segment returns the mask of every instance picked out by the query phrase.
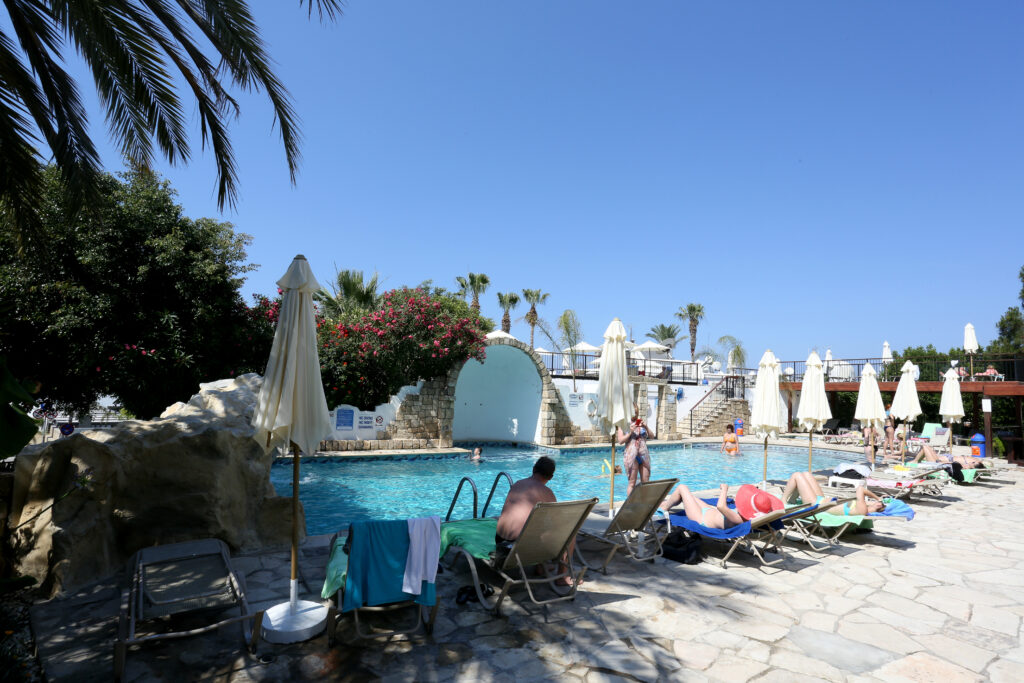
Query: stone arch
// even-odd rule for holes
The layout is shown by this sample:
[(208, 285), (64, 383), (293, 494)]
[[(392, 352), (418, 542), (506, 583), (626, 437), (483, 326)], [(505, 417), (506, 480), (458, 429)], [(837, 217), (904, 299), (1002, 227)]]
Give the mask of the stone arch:
[[(443, 448), (452, 446), (454, 438), (465, 438), (453, 433), (457, 403), (456, 393), (460, 377), (468, 365), (477, 369), (482, 365), (474, 361), (467, 361), (454, 367), (447, 375), (423, 382), (419, 392), (406, 397), (397, 409), (395, 422), (380, 437), (388, 440), (382, 448), (438, 446)], [(539, 398), (535, 421), (531, 420), (531, 433), (527, 434), (519, 428), (517, 438), (498, 434), (489, 439), (469, 438), (465, 440), (502, 440), (551, 445), (564, 443), (579, 428), (574, 428), (565, 406), (542, 359), (526, 344), (510, 336), (499, 336), (485, 340), (485, 347), (498, 353), (497, 349), (509, 346), (522, 352), (537, 372), (536, 376), (522, 375), (527, 383), (531, 383), (539, 393)], [(529, 368), (524, 364), (519, 364), (520, 370)], [(496, 390), (490, 387), (491, 394)]]
[[(453, 439), (477, 441), (490, 440), (523, 442), (550, 445), (561, 443), (572, 431), (572, 424), (561, 398), (542, 359), (526, 344), (512, 337), (500, 336), (485, 340), (488, 358), (482, 364), (471, 360), (454, 369), (450, 375), (453, 381), (451, 432)], [(528, 373), (531, 363), (537, 374)], [(492, 362), (492, 368), (488, 368), (488, 361)]]

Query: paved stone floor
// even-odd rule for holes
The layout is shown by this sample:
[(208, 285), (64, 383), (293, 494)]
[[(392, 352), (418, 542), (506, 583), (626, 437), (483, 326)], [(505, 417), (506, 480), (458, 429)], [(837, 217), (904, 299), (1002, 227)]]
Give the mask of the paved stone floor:
[[(292, 646), (263, 645), (257, 658), (242, 650), (237, 629), (133, 649), (128, 655), (127, 680), (206, 680), (229, 681), (341, 680), (436, 681), (454, 680), (713, 681), (1024, 681), (1024, 535), (1024, 471), (1002, 471), (990, 483), (949, 487), (943, 497), (912, 501), (918, 515), (914, 521), (847, 537), (840, 546), (820, 554), (789, 544), (787, 563), (762, 569), (746, 554), (724, 570), (709, 562), (690, 567), (663, 560), (640, 565), (617, 557), (606, 576), (591, 572), (575, 601), (544, 607), (507, 600), (506, 617), (495, 618), (477, 603), (456, 606), (455, 592), (471, 581), (462, 561), (438, 577), (440, 611), (433, 635), (362, 643), (353, 637), (349, 622), (342, 622), (340, 642), (328, 650), (325, 636)], [(33, 626), (45, 671), (52, 680), (110, 680), (119, 588), (111, 581), (33, 608)], [(287, 598), (288, 551), (236, 557), (256, 609)], [(328, 539), (318, 536), (305, 543), (301, 559), (307, 596), (319, 596)], [(710, 555), (720, 557), (723, 551), (712, 545)]]

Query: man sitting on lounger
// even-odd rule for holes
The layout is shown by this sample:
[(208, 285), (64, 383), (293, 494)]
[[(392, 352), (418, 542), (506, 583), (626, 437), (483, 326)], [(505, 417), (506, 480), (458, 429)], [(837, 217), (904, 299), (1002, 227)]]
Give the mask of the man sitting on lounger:
[[(800, 471), (791, 474), (784, 490), (783, 499), (786, 503), (795, 503), (798, 495), (803, 503), (815, 502), (820, 506), (827, 501), (835, 500), (826, 497), (814, 476), (808, 472)], [(882, 511), (886, 506), (880, 497), (871, 492), (864, 486), (858, 486), (856, 490), (857, 500), (841, 505), (832, 506), (821, 510), (830, 514), (842, 516), (856, 515), (861, 516)]]
[[(556, 502), (556, 496), (547, 485), (553, 477), (555, 470), (555, 463), (550, 457), (542, 456), (535, 463), (530, 477), (516, 482), (511, 486), (498, 520), (495, 539), (496, 549), (494, 562), (497, 566), (504, 562), (536, 504), (540, 502)], [(559, 571), (567, 571), (568, 567), (562, 563)], [(571, 543), (567, 551), (571, 554), (573, 547)], [(564, 583), (569, 584), (570, 579), (566, 577)]]

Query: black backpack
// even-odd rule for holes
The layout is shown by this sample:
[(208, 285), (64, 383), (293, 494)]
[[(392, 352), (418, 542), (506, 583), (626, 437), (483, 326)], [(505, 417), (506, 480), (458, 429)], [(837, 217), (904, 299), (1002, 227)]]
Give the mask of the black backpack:
[(671, 532), (665, 539), (663, 543), (663, 556), (668, 559), (685, 564), (699, 564), (703, 559), (701, 536), (688, 534), (684, 529), (678, 529)]

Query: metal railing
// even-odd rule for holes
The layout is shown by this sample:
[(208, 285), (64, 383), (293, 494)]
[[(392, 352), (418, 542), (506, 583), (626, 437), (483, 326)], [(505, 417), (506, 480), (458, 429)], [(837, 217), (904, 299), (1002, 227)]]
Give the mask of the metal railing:
[(719, 414), (718, 410), (727, 401), (733, 399), (742, 399), (745, 394), (747, 378), (739, 375), (728, 375), (713, 386), (708, 393), (697, 402), (689, 412), (688, 417), (689, 421), (690, 437), (694, 436)]
[[(951, 368), (955, 370), (962, 381), (1024, 381), (1024, 357), (1007, 354), (974, 354), (972, 371), (972, 358), (965, 354), (961, 357), (927, 357), (909, 358), (920, 369), (916, 381), (942, 381), (945, 373)], [(887, 362), (880, 358), (855, 358), (851, 359), (835, 359), (823, 362), (827, 382), (859, 382), (864, 366), (870, 362), (878, 375), (879, 381), (898, 381), (901, 374), (900, 370), (907, 358), (897, 358)], [(780, 361), (780, 382), (801, 382), (805, 371), (805, 361)], [(734, 370), (752, 380), (756, 376), (757, 368), (743, 368)]]
[[(630, 377), (646, 377), (663, 380), (669, 383), (695, 385), (699, 383), (698, 362), (670, 359), (653, 359), (634, 357), (627, 350), (627, 370)], [(551, 375), (555, 377), (564, 377), (580, 379), (599, 379), (600, 356), (596, 354), (553, 352), (536, 352)]]

